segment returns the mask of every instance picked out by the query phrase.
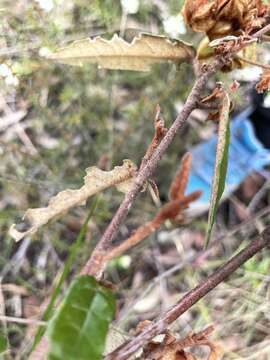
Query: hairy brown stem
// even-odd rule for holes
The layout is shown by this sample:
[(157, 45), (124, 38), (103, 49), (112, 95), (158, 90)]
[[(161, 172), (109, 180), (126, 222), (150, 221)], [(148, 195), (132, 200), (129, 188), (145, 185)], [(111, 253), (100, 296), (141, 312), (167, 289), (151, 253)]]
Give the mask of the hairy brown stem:
[[(202, 66), (200, 72), (197, 70), (198, 77), (190, 93), (182, 110), (178, 115), (174, 122), (146, 164), (140, 170), (134, 182), (132, 189), (128, 192), (96, 247), (87, 263), (82, 269), (81, 274), (88, 274), (100, 279), (102, 275), (105, 266), (103, 259), (110, 247), (113, 240), (126, 217), (132, 205), (139, 193), (146, 180), (150, 178), (174, 137), (177, 132), (187, 120), (191, 113), (197, 106), (197, 105), (200, 100), (201, 94), (210, 76), (211, 76), (225, 64), (235, 53), (219, 56), (210, 66)], [(259, 38), (270, 30), (270, 23), (252, 35), (254, 39)], [(198, 65), (196, 61), (194, 63), (194, 69), (198, 69)]]
[(217, 69), (221, 67), (221, 61), (214, 61), (213, 65), (207, 67), (196, 81), (181, 112), (176, 119), (159, 145), (154, 152), (151, 158), (139, 172), (134, 182), (132, 189), (126, 194), (125, 198), (120, 206), (95, 249), (91, 257), (80, 274), (88, 274), (100, 278), (103, 271), (103, 267), (102, 260), (106, 252), (110, 247), (113, 239), (117, 233), (121, 224), (125, 219), (135, 199), (138, 195), (144, 183), (153, 173), (163, 155), (172, 141), (175, 135), (188, 118), (191, 113), (196, 107), (199, 98), (210, 76), (214, 74)]
[(167, 220), (175, 220), (176, 217), (181, 215), (182, 210), (188, 207), (189, 203), (198, 199), (201, 195), (201, 191), (196, 191), (186, 196), (183, 195), (182, 199), (173, 200), (164, 205), (153, 219), (145, 224), (139, 227), (130, 237), (125, 240), (119, 245), (109, 251), (102, 261), (106, 262), (118, 256), (119, 256), (130, 248), (136, 245), (148, 236), (155, 231)]
[(158, 229), (161, 225), (161, 221), (157, 221), (156, 217), (153, 220), (148, 222), (142, 226), (137, 229), (136, 232), (118, 246), (112, 249), (105, 257), (104, 261), (108, 261), (114, 258), (119, 256), (129, 249), (130, 248), (136, 245), (152, 233)]
[(270, 246), (270, 225), (262, 234), (262, 235), (250, 244), (222, 266), (200, 284), (189, 292), (177, 303), (166, 312), (159, 317), (156, 321), (151, 323), (147, 328), (132, 340), (128, 341), (106, 356), (104, 360), (123, 360), (127, 359), (138, 350), (149, 342), (155, 336), (164, 332), (168, 327), (172, 323), (218, 285), (225, 280), (243, 264), (257, 253), (267, 246)]

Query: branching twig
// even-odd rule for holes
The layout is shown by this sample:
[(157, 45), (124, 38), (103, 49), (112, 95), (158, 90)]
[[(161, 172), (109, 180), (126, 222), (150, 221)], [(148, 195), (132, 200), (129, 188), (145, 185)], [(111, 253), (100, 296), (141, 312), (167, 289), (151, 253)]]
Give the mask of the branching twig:
[(270, 70), (270, 66), (268, 65), (262, 64), (255, 61), (250, 60), (243, 57), (239, 55), (237, 55), (236, 58), (248, 64), (259, 67), (266, 70)]
[(44, 321), (42, 321), (35, 319), (28, 318), (30, 319), (24, 318), (20, 318), (16, 317), (8, 316), (1, 315), (0, 317), (0, 321), (3, 321), (15, 323), (29, 325), (43, 326), (47, 326), (47, 323)]
[(171, 201), (164, 206), (153, 219), (140, 227), (135, 231), (135, 233), (125, 240), (120, 245), (113, 249), (105, 256), (104, 261), (108, 261), (122, 254), (130, 248), (133, 247), (159, 228), (166, 220), (170, 219), (174, 219), (177, 215), (181, 214), (181, 210), (186, 208), (190, 202), (195, 201), (201, 194), (200, 190), (199, 192), (194, 192), (180, 200)]
[[(160, 160), (171, 143), (176, 133), (184, 124), (193, 110), (197, 107), (198, 101), (200, 102), (201, 94), (209, 78), (237, 53), (237, 46), (228, 54), (222, 54), (215, 59), (211, 65), (205, 65), (201, 67), (200, 73), (190, 93), (182, 110), (178, 115), (174, 122), (159, 145), (155, 150), (150, 158), (143, 168), (142, 167), (134, 181), (132, 189), (128, 192), (96, 247), (87, 263), (82, 270), (81, 274), (88, 274), (94, 276), (98, 279), (101, 278), (104, 268), (103, 259), (111, 245), (112, 241), (117, 233), (122, 223), (125, 219), (134, 201), (138, 195), (142, 187), (151, 176), (155, 170)], [(255, 39), (270, 31), (270, 24), (253, 34), (251, 37)], [(194, 66), (196, 69), (196, 64)]]
[(189, 176), (192, 157), (191, 153), (186, 153), (181, 160), (181, 165), (174, 178), (172, 181), (169, 192), (170, 201), (162, 207), (153, 219), (140, 227), (127, 239), (123, 241), (120, 245), (110, 250), (103, 260), (106, 261), (110, 260), (120, 255), (127, 250), (137, 244), (159, 228), (166, 220), (177, 220), (184, 217), (182, 210), (187, 208), (190, 203), (198, 199), (201, 195), (201, 191), (196, 191), (186, 196), (185, 192)]
[(270, 32), (270, 24), (267, 25), (258, 31), (253, 34), (252, 37), (253, 38), (259, 38), (263, 36), (265, 34), (269, 32)]
[(89, 274), (98, 278), (100, 278), (102, 274), (104, 265), (102, 260), (107, 251), (110, 247), (113, 239), (122, 223), (125, 219), (135, 199), (138, 195), (143, 185), (147, 179), (151, 177), (159, 162), (165, 152), (172, 141), (175, 135), (188, 118), (191, 113), (196, 107), (199, 98), (210, 76), (214, 74), (222, 65), (223, 61), (220, 59), (205, 69), (195, 83), (180, 114), (179, 114), (174, 122), (146, 165), (140, 170), (135, 180), (132, 188), (126, 196), (113, 218), (95, 249), (91, 257), (81, 272), (83, 274)]
[(159, 317), (156, 321), (151, 323), (146, 329), (133, 339), (125, 343), (119, 347), (113, 352), (105, 357), (105, 360), (123, 360), (127, 359), (139, 349), (144, 346), (154, 337), (159, 334), (164, 332), (168, 327), (172, 323), (219, 284), (225, 280), (244, 263), (260, 251), (267, 246), (270, 247), (270, 226), (262, 233), (263, 234), (230, 260), (217, 270), (200, 284), (189, 292), (176, 304), (166, 312)]
[(164, 339), (160, 344), (154, 341), (147, 344), (146, 348), (144, 348), (142, 356), (140, 356), (141, 360), (168, 359), (195, 359), (193, 356), (190, 357), (191, 354), (185, 352), (186, 348), (192, 347), (203, 346), (207, 346), (210, 348), (210, 352), (208, 356), (208, 360), (218, 360), (221, 354), (221, 350), (218, 345), (209, 340), (209, 336), (214, 330), (214, 326), (208, 326), (207, 328), (197, 333), (191, 332), (184, 338), (178, 340), (168, 331), (166, 331)]

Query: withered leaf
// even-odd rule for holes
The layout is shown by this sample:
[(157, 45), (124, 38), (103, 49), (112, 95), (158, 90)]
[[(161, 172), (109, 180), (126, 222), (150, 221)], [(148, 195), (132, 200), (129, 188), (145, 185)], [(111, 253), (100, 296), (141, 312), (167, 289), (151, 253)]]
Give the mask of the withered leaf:
[(256, 89), (258, 93), (263, 93), (264, 91), (268, 91), (270, 88), (270, 68), (269, 70), (265, 70), (262, 75), (260, 81), (256, 86)]
[(65, 64), (81, 66), (87, 63), (97, 63), (101, 68), (112, 69), (142, 71), (149, 71), (152, 64), (170, 61), (179, 64), (190, 59), (195, 56), (195, 51), (192, 45), (179, 40), (172, 39), (162, 36), (155, 36), (150, 34), (142, 33), (139, 36), (134, 38), (131, 43), (127, 42), (116, 34), (112, 38), (111, 40), (107, 40), (99, 36), (92, 39), (88, 38), (76, 41), (69, 45), (60, 49), (48, 57), (48, 59)]
[(32, 235), (42, 226), (46, 224), (51, 220), (64, 214), (70, 209), (76, 206), (82, 205), (89, 197), (111, 186), (116, 186), (119, 191), (124, 192), (128, 191), (133, 181), (133, 177), (136, 170), (136, 165), (130, 160), (124, 160), (122, 166), (116, 166), (112, 171), (103, 171), (96, 167), (91, 167), (86, 170), (86, 175), (84, 178), (84, 184), (80, 189), (72, 190), (68, 189), (59, 193), (49, 201), (48, 206), (43, 208), (28, 209), (22, 219), (30, 223), (30, 227), (27, 231), (21, 232), (17, 230), (15, 224), (12, 225), (9, 231), (10, 234), (17, 242), (27, 235)]
[[(195, 356), (185, 350), (186, 348), (202, 346), (207, 346), (210, 350), (207, 360), (221, 360), (222, 351), (219, 345), (209, 340), (209, 334), (213, 331), (213, 327), (211, 326), (198, 333), (192, 333), (188, 334), (185, 338), (178, 340), (167, 330), (163, 342), (158, 342), (154, 340), (150, 342), (144, 347), (142, 356), (139, 358), (142, 360), (200, 360)], [(169, 342), (165, 341), (167, 340), (169, 334)]]
[(195, 32), (205, 32), (211, 40), (228, 35), (239, 35), (242, 29), (243, 30), (248, 32), (254, 29), (259, 28), (263, 25), (265, 21), (264, 16), (267, 9), (262, 0), (186, 0), (182, 11), (186, 22)]
[(183, 157), (181, 161), (181, 165), (174, 178), (171, 184), (171, 186), (169, 192), (169, 196), (171, 200), (174, 200), (179, 199), (184, 196), (185, 190), (188, 182), (190, 170), (191, 165), (192, 157), (191, 153), (186, 153)]

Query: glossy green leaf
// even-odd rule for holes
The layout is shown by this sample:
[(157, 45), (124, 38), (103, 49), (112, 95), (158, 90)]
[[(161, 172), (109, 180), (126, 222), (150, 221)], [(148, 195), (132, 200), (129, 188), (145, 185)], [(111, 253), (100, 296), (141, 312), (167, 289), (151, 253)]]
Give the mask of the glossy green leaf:
[(225, 90), (220, 110), (219, 126), (218, 135), (216, 156), (214, 172), (212, 184), (210, 206), (207, 229), (206, 240), (205, 247), (207, 247), (210, 240), (213, 227), (216, 217), (216, 215), (219, 203), (224, 191), (228, 164), (228, 155), (230, 139), (230, 119), (229, 115), (230, 111), (230, 99), (228, 94)]
[(115, 310), (115, 301), (112, 292), (108, 289), (102, 286), (92, 277), (87, 275), (80, 276), (73, 281), (64, 299), (53, 318), (49, 323), (48, 333), (49, 341), (49, 360), (100, 360), (103, 354), (106, 337), (109, 326), (113, 318)]

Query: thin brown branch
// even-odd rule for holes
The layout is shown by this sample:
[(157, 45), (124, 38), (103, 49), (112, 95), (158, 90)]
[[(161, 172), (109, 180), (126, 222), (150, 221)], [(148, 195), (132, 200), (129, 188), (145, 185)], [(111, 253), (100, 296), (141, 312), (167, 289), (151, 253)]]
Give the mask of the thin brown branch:
[(219, 105), (216, 103), (202, 103), (200, 100), (197, 104), (197, 108), (203, 110), (217, 110), (219, 109)]
[(172, 201), (164, 205), (154, 218), (154, 219), (139, 227), (129, 238), (125, 240), (118, 246), (109, 251), (107, 255), (104, 257), (103, 261), (108, 261), (118, 256), (119, 256), (132, 247), (136, 245), (148, 236), (159, 228), (165, 221), (169, 219), (173, 220), (180, 214), (183, 209), (187, 208), (190, 203), (195, 200), (201, 196), (201, 191), (196, 191), (181, 199)]
[(237, 55), (236, 58), (248, 64), (259, 67), (263, 69), (270, 70), (270, 66), (265, 64), (258, 63), (258, 62), (247, 59), (239, 55)]
[(270, 24), (267, 25), (258, 31), (253, 34), (252, 37), (253, 38), (259, 38), (263, 36), (265, 34), (269, 32), (270, 32)]
[(268, 42), (270, 42), (270, 36), (268, 35), (262, 35), (261, 37), (263, 41)]
[(164, 339), (161, 343), (151, 342), (144, 348), (143, 353), (140, 357), (142, 360), (157, 359), (178, 358), (177, 354), (179, 354), (181, 358), (190, 359), (189, 354), (185, 352), (185, 349), (191, 347), (203, 346), (207, 346), (210, 348), (210, 352), (208, 356), (208, 360), (218, 360), (221, 354), (221, 350), (219, 346), (209, 340), (209, 336), (214, 330), (214, 326), (210, 326), (205, 329), (197, 333), (191, 332), (184, 338), (178, 340), (168, 331), (166, 331)]
[(137, 336), (131, 340), (126, 342), (104, 358), (106, 360), (123, 360), (127, 359), (138, 350), (143, 347), (155, 336), (164, 332), (168, 327), (172, 323), (218, 285), (225, 280), (239, 268), (243, 264), (264, 248), (270, 245), (270, 225), (262, 234), (262, 235), (250, 244), (222, 266), (200, 284), (189, 292), (177, 303), (166, 312), (159, 317), (156, 321), (151, 323), (148, 327)]
[(118, 246), (112, 249), (106, 256), (104, 260), (104, 261), (108, 261), (123, 254), (127, 250), (141, 242), (144, 239), (157, 230), (161, 225), (161, 224), (160, 220), (155, 217), (154, 219), (139, 227), (129, 238), (125, 240)]
[(109, 248), (113, 239), (117, 233), (121, 224), (125, 219), (134, 201), (138, 195), (144, 183), (150, 178), (168, 147), (171, 143), (177, 131), (181, 128), (188, 118), (191, 113), (196, 107), (199, 98), (210, 76), (214, 74), (223, 64), (221, 58), (209, 66), (205, 68), (200, 77), (196, 81), (193, 87), (181, 112), (176, 119), (159, 145), (154, 152), (151, 158), (143, 168), (139, 172), (134, 181), (133, 187), (126, 195), (123, 201), (101, 239), (93, 252), (91, 257), (80, 274), (88, 274), (100, 278), (102, 274), (104, 265), (101, 261)]
[[(211, 65), (204, 65), (201, 67), (199, 75), (190, 93), (182, 110), (178, 115), (174, 122), (158, 146), (154, 151), (151, 157), (144, 166), (140, 170), (131, 189), (126, 195), (123, 201), (93, 252), (90, 258), (82, 270), (80, 274), (88, 274), (100, 279), (104, 269), (104, 264), (102, 260), (111, 246), (112, 241), (118, 232), (121, 225), (126, 218), (130, 209), (144, 184), (152, 175), (162, 157), (173, 140), (175, 135), (187, 120), (190, 115), (197, 107), (198, 101), (200, 101), (202, 91), (210, 77), (230, 60), (234, 56), (237, 50), (233, 48), (230, 54), (222, 54), (215, 59)], [(259, 38), (270, 30), (270, 24), (252, 35), (254, 39)], [(197, 64), (195, 61), (194, 67), (196, 70)]]
[[(237, 234), (245, 229), (245, 234), (247, 229), (253, 225), (256, 221), (264, 217), (270, 213), (270, 206), (265, 208), (252, 215), (246, 220), (234, 226), (224, 233), (216, 237), (209, 246), (209, 247), (206, 251), (202, 250), (194, 254), (188, 253), (181, 262), (154, 278), (146, 289), (141, 293), (140, 292), (139, 298), (135, 300), (135, 304), (139, 301), (143, 299), (156, 285), (160, 283), (161, 279), (165, 279), (173, 274), (182, 270), (186, 266), (190, 265), (194, 269), (201, 267), (201, 264), (216, 253), (220, 247), (221, 247), (225, 240)], [(133, 300), (131, 303), (129, 301), (129, 307), (133, 308), (134, 302)]]
[(15, 323), (29, 325), (43, 326), (47, 326), (47, 324), (45, 321), (41, 321), (33, 318), (22, 318), (14, 317), (10, 316), (0, 315), (0, 321), (3, 321)]

